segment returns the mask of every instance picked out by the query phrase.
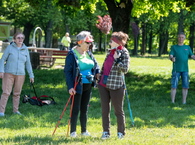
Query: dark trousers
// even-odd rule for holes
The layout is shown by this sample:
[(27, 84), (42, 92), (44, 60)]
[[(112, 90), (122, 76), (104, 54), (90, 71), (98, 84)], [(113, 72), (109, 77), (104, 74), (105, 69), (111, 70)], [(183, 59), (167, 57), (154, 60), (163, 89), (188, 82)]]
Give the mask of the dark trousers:
[(62, 45), (60, 50), (67, 50), (65, 51), (69, 50), (69, 47), (68, 46), (64, 46)]
[(90, 100), (92, 87), (91, 84), (83, 84), (83, 89), (82, 94), (76, 94), (74, 97), (74, 101), (72, 113), (71, 122), (71, 128), (70, 132), (72, 132), (76, 131), (77, 120), (79, 112), (80, 112), (80, 120), (81, 128), (81, 132), (86, 132), (87, 116), (89, 102)]
[(117, 118), (117, 131), (123, 133), (125, 136), (125, 116), (123, 108), (124, 100), (124, 95), (125, 91), (123, 87), (120, 88), (116, 90), (111, 90), (100, 85), (98, 85), (99, 90), (100, 94), (101, 101), (102, 115), (102, 122), (103, 130), (104, 132), (108, 132), (110, 135), (110, 118), (111, 102), (114, 108), (115, 115)]

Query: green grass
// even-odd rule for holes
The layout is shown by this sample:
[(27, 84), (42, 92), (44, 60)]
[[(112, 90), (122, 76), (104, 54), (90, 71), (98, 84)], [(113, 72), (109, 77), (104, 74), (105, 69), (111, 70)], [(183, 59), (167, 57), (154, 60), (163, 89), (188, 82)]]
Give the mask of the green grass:
[[(111, 116), (111, 138), (107, 140), (101, 140), (100, 137), (102, 132), (101, 119), (101, 112), (99, 94), (97, 89), (93, 89), (92, 100), (91, 98), (88, 115), (88, 131), (91, 133), (92, 137), (84, 138), (80, 136), (74, 139), (66, 137), (67, 131), (67, 126), (69, 115), (69, 106), (60, 122), (60, 124), (53, 137), (52, 135), (58, 120), (69, 97), (66, 87), (64, 78), (63, 69), (54, 69), (56, 66), (50, 69), (34, 70), (35, 77), (35, 86), (38, 96), (43, 95), (48, 95), (54, 97), (57, 104), (55, 105), (39, 107), (28, 104), (20, 103), (20, 111), (25, 115), (23, 116), (12, 115), (12, 100), (10, 96), (7, 106), (5, 117), (0, 118), (0, 144), (7, 145), (20, 145), (49, 144), (47, 145), (66, 144), (73, 145), (77, 144), (81, 145), (88, 144), (92, 145), (101, 144), (114, 145), (112, 144), (122, 145), (126, 144), (143, 145), (163, 144), (172, 145), (195, 144), (194, 136), (195, 132), (194, 128), (195, 126), (195, 99), (194, 95), (195, 89), (195, 65), (193, 60), (189, 60), (190, 72), (190, 88), (187, 100), (187, 105), (182, 105), (181, 83), (179, 85), (175, 105), (171, 104), (170, 95), (171, 62), (165, 57), (161, 58), (153, 57), (131, 57), (131, 64), (129, 73), (126, 76), (126, 83), (134, 119), (135, 123), (134, 128), (131, 124), (126, 98), (125, 100), (124, 108), (126, 116), (126, 137), (122, 140), (117, 139), (116, 120), (112, 107)], [(29, 80), (27, 75), (23, 90), (22, 95), (30, 93), (33, 97), (33, 93), (29, 91)], [(105, 55), (96, 55), (96, 58), (100, 65), (102, 65)], [(80, 126), (78, 120), (77, 133), (80, 134)]]

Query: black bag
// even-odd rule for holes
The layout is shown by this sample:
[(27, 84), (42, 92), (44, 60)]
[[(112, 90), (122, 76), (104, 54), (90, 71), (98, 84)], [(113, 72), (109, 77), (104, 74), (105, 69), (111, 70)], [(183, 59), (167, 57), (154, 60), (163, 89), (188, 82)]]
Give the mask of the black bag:
[(31, 84), (30, 89), (31, 91), (31, 85), (33, 88), (35, 96), (31, 97), (29, 96), (31, 95), (24, 95), (23, 98), (22, 102), (25, 103), (29, 102), (31, 105), (36, 105), (41, 106), (45, 105), (56, 104), (55, 100), (53, 99), (54, 98), (46, 95), (43, 95), (39, 97), (38, 98), (33, 84), (32, 82)]

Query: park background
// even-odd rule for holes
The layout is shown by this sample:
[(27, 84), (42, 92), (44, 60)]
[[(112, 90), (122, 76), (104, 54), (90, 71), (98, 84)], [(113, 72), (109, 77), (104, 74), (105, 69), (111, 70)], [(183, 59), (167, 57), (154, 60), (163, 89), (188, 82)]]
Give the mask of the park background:
[[(75, 35), (84, 29), (90, 31), (94, 37), (97, 50), (94, 54), (100, 66), (101, 66), (106, 54), (110, 35), (114, 31), (124, 31), (130, 36), (127, 46), (131, 56), (131, 63), (130, 70), (126, 75), (127, 90), (135, 123), (133, 127), (128, 113), (127, 99), (124, 106), (126, 117), (126, 136), (123, 140), (119, 140), (116, 135), (116, 119), (112, 109), (111, 116), (111, 138), (105, 141), (100, 139), (102, 131), (101, 122), (101, 113), (99, 95), (97, 89), (93, 89), (93, 93), (89, 108), (89, 118), (88, 129), (91, 133), (92, 137), (86, 138), (79, 137), (74, 139), (66, 136), (67, 128), (67, 123), (69, 116), (69, 110), (66, 111), (54, 136), (52, 136), (55, 126), (69, 97), (66, 88), (63, 71), (64, 60), (58, 60), (55, 65), (50, 68), (38, 69), (34, 70), (35, 76), (35, 86), (38, 95), (48, 95), (54, 97), (57, 103), (56, 105), (39, 107), (21, 103), (20, 110), (25, 116), (17, 116), (12, 114), (12, 100), (10, 96), (6, 111), (6, 116), (0, 119), (0, 143), (5, 145), (16, 144), (89, 144), (137, 144), (135, 145), (146, 144), (195, 144), (194, 136), (195, 116), (194, 112), (195, 108), (194, 96), (195, 86), (195, 69), (193, 60), (189, 60), (190, 72), (190, 88), (187, 100), (187, 105), (182, 105), (181, 84), (179, 86), (175, 104), (171, 104), (170, 97), (170, 81), (172, 64), (168, 58), (168, 54), (170, 46), (177, 43), (177, 36), (178, 32), (185, 32), (187, 37), (185, 44), (190, 45), (194, 50), (194, 26), (195, 22), (193, 1), (187, 0), (178, 1), (176, 0), (165, 0), (161, 1), (151, 0), (138, 0), (134, 1), (128, 0), (16, 0), (2, 0), (0, 3), (0, 23), (9, 23), (10, 32), (8, 37), (1, 39), (11, 41), (14, 33), (21, 30), (26, 36), (25, 43), (28, 46), (32, 46), (33, 33), (36, 27), (41, 27), (43, 31), (42, 36), (40, 32), (36, 34), (36, 47), (58, 48), (60, 44), (60, 40), (65, 32), (69, 32), (72, 39), (74, 42)], [(112, 19), (112, 27), (109, 34), (105, 34), (96, 27), (98, 15), (102, 17), (109, 14)], [(22, 95), (29, 93), (29, 83), (27, 74)], [(78, 123), (78, 133), (79, 131), (79, 121)]]
[[(190, 0), (165, 0), (161, 1), (151, 0), (16, 0), (0, 0), (0, 25), (5, 26), (5, 22), (10, 28), (9, 36), (0, 38), (0, 40), (7, 40), (12, 41), (13, 34), (18, 31), (22, 31), (25, 35), (24, 43), (28, 46), (32, 46), (33, 34), (36, 27), (39, 27), (43, 30), (41, 34), (38, 30), (35, 38), (37, 47), (56, 48), (60, 47), (60, 41), (67, 31), (69, 32), (73, 43), (75, 42), (75, 37), (81, 30), (87, 30), (91, 32), (94, 37), (96, 47), (98, 51), (104, 51), (108, 46), (110, 36), (113, 31), (122, 31), (128, 34), (130, 38), (128, 42), (127, 47), (132, 55), (141, 55), (154, 54), (160, 57), (160, 56), (169, 52), (170, 46), (176, 43), (176, 37), (179, 32), (184, 32), (187, 37), (186, 44), (191, 46), (194, 50), (195, 12), (195, 8), (194, 1)], [(104, 17), (105, 15), (109, 15), (112, 20), (112, 27), (109, 33), (102, 33), (102, 31), (96, 27), (98, 20), (98, 16)], [(4, 27), (3, 32), (5, 35), (5, 32)]]

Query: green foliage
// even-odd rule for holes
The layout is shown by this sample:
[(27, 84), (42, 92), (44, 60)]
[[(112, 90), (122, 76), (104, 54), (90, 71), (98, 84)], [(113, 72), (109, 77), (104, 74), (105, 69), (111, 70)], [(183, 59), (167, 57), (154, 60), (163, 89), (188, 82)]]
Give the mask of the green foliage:
[(17, 26), (23, 26), (21, 25), (25, 22), (23, 21), (28, 21), (32, 20), (32, 19), (34, 15), (34, 10), (27, 4), (29, 3), (24, 2), (24, 0), (17, 1), (11, 0), (9, 1), (3, 1), (3, 5), (2, 7), (3, 11), (2, 12), (4, 16), (7, 16), (5, 17), (9, 20), (11, 20), (15, 23), (12, 23)]
[[(53, 37), (60, 39), (66, 31), (70, 32), (70, 35), (74, 37), (74, 35), (78, 34), (80, 31), (85, 30), (91, 31), (97, 43), (101, 41), (104, 42), (107, 36), (101, 34), (95, 26), (97, 22), (97, 15), (103, 16), (109, 14), (107, 6), (104, 0), (78, 0), (75, 2), (79, 2), (79, 6), (69, 5), (65, 2), (72, 2), (74, 1), (54, 0), (2, 0), (0, 6), (0, 12), (1, 14), (0, 19), (13, 22), (12, 25), (21, 28), (28, 24), (33, 24), (32, 26), (37, 26), (41, 27), (45, 32), (47, 29), (48, 23), (51, 19), (53, 25), (52, 29)], [(160, 33), (169, 32), (169, 38), (170, 44), (175, 43), (175, 35), (177, 34), (177, 30), (179, 18), (179, 13), (182, 9), (184, 17), (184, 23), (185, 31), (188, 38), (189, 32), (189, 28), (190, 24), (194, 22), (195, 19), (193, 5), (189, 5), (186, 8), (186, 3), (191, 1), (184, 0), (180, 1), (176, 0), (165, 0), (161, 1), (153, 0), (133, 0), (133, 9), (131, 17), (136, 17), (135, 21), (139, 21), (139, 28), (143, 22), (153, 26), (146, 29), (153, 32), (153, 36), (155, 41), (153, 41), (153, 45), (157, 47), (153, 48), (156, 53), (158, 46), (158, 34)], [(115, 4), (122, 2), (121, 0), (108, 1)], [(133, 39), (128, 43), (133, 44)], [(131, 33), (128, 35), (133, 37)], [(129, 46), (133, 49), (133, 45)], [(141, 44), (141, 40), (139, 43)]]
[(180, 12), (180, 9), (184, 9), (185, 7), (185, 2), (182, 1), (172, 0), (171, 1), (169, 0), (158, 1), (154, 0), (142, 0), (138, 1), (133, 1), (133, 7), (132, 16), (139, 17), (143, 14), (146, 13), (150, 14), (149, 15), (149, 19), (160, 19), (161, 17), (165, 17), (169, 15), (169, 11), (171, 10), (176, 13)]

